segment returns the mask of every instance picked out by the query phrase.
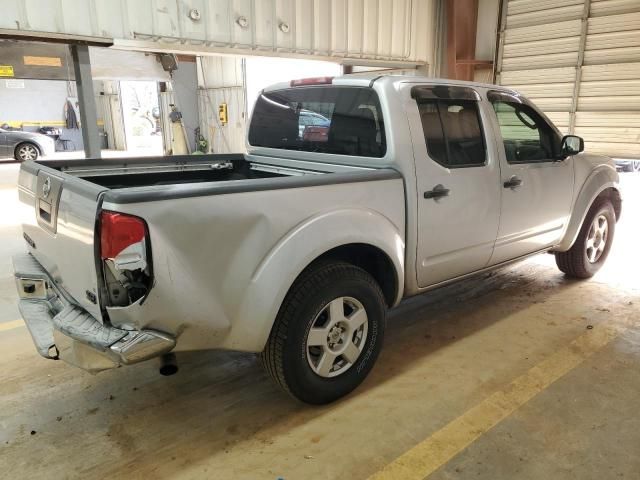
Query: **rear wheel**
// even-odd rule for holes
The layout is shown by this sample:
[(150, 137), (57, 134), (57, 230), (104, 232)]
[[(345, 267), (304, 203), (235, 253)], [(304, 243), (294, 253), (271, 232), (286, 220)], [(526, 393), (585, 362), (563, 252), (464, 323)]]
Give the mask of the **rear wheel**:
[(28, 143), (22, 143), (15, 148), (14, 154), (14, 158), (19, 161), (37, 160), (39, 153), (38, 148), (34, 144)]
[(320, 264), (302, 275), (293, 285), (283, 303), (262, 356), (265, 367), (273, 379), (289, 394), (302, 401), (314, 404), (328, 403), (347, 394), (361, 383), (373, 366), (382, 346), (385, 323), (386, 307), (381, 289), (373, 278), (365, 271), (350, 264), (333, 262)]
[(566, 252), (555, 252), (556, 262), (559, 269), (568, 275), (577, 278), (588, 278), (594, 275), (603, 265), (609, 253), (615, 232), (615, 213), (610, 200), (603, 200), (594, 202), (589, 211), (573, 246)]

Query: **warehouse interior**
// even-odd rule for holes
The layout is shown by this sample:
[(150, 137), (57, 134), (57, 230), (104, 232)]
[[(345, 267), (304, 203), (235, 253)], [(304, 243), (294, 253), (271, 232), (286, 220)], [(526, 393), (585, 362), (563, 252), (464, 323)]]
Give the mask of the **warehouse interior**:
[[(71, 0), (41, 3), (27, 0), (5, 0), (0, 25), (0, 344), (4, 367), (0, 376), (0, 461), (7, 478), (121, 478), (346, 479), (637, 479), (640, 468), (640, 416), (636, 409), (640, 380), (640, 256), (640, 2), (636, 0), (221, 0)], [(26, 161), (19, 156), (20, 143), (8, 141), (12, 134), (37, 133), (53, 139), (54, 149), (44, 159), (67, 160), (157, 157), (246, 153), (253, 105), (269, 85), (298, 79), (347, 77), (374, 78), (397, 74), (429, 83), (439, 78), (507, 87), (529, 98), (563, 134), (583, 137), (585, 152), (610, 157), (619, 176), (622, 210), (607, 263), (590, 280), (578, 281), (557, 270), (554, 255), (542, 254), (405, 299), (388, 312), (384, 346), (373, 370), (355, 391), (326, 406), (307, 405), (287, 396), (271, 382), (258, 354), (227, 350), (180, 352), (178, 374), (162, 377), (155, 359), (94, 374), (39, 357), (21, 314), (12, 257), (26, 250), (22, 224), (33, 224), (34, 211), (20, 201), (18, 187)], [(216, 245), (205, 246), (215, 256)]]

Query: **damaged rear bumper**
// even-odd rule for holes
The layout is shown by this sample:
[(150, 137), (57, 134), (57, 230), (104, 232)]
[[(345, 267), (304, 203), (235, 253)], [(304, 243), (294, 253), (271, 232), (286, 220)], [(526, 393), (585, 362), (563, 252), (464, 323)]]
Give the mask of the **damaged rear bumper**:
[(93, 372), (135, 363), (149, 359), (171, 351), (175, 345), (175, 338), (165, 333), (153, 330), (129, 330), (119, 329), (102, 323), (76, 304), (57, 288), (46, 271), (31, 254), (21, 254), (13, 257), (14, 272), (19, 296), (19, 309), (32, 337), (37, 350), (43, 357), (55, 360), (60, 359), (88, 371)]

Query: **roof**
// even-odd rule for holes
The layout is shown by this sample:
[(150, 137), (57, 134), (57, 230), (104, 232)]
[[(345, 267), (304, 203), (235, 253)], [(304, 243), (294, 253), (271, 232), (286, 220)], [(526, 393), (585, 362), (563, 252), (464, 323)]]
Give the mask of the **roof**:
[[(490, 89), (497, 89), (510, 92), (514, 90), (499, 85), (439, 78), (428, 77), (424, 76), (405, 75), (383, 74), (379, 72), (371, 72), (364, 74), (352, 74), (333, 77), (332, 85), (348, 85), (367, 86), (371, 85), (373, 81), (391, 84), (402, 83), (415, 83), (437, 85), (451, 85)], [(290, 82), (281, 82), (265, 88), (264, 91), (270, 91), (290, 88)]]

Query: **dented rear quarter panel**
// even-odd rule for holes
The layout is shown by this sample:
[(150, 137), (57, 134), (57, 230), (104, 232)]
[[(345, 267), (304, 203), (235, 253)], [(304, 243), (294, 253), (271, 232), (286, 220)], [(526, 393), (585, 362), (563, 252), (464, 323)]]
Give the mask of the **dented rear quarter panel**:
[[(125, 307), (108, 308), (110, 320), (116, 327), (151, 328), (178, 335), (177, 351), (220, 348), (258, 352), (263, 349), (283, 299), (296, 277), (318, 256), (335, 247), (351, 243), (366, 243), (378, 247), (390, 257), (396, 267), (399, 289), (397, 301), (401, 298), (404, 273), (405, 202), (403, 180), (397, 172), (387, 170), (392, 178), (381, 179), (375, 172), (370, 181), (332, 183), (298, 188), (280, 188), (119, 204), (106, 199), (102, 208), (140, 216), (148, 223), (155, 283), (144, 301)], [(288, 178), (292, 185), (299, 180)]]

